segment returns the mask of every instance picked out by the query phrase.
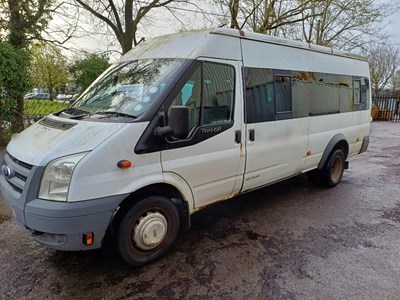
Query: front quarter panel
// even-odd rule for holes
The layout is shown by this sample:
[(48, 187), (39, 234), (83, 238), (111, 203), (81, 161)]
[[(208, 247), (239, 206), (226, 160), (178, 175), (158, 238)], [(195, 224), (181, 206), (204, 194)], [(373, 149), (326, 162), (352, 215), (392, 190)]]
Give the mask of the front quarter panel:
[[(163, 179), (159, 152), (140, 155), (134, 154), (134, 148), (141, 135), (149, 122), (142, 123), (133, 123), (128, 125), (91, 152), (78, 164), (74, 171), (71, 182), (68, 198), (68, 202), (81, 201), (111, 196), (131, 193), (139, 188), (150, 184), (163, 182)], [(120, 160), (128, 160), (132, 162), (132, 167), (125, 169), (121, 169), (117, 165)]]

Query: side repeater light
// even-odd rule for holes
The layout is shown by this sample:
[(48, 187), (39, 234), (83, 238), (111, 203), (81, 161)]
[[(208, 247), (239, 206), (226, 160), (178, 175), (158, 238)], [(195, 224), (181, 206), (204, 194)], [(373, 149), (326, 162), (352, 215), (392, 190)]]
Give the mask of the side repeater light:
[(131, 161), (127, 160), (120, 160), (117, 164), (118, 168), (125, 169), (129, 168), (133, 165)]

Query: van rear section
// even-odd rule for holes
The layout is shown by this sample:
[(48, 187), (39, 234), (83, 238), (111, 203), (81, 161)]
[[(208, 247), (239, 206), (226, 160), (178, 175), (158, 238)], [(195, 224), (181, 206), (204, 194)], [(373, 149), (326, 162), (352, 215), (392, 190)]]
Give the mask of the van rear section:
[(39, 242), (49, 247), (62, 250), (87, 250), (101, 247), (107, 238), (116, 246), (121, 256), (129, 265), (141, 266), (160, 258), (168, 251), (180, 232), (190, 227), (190, 216), (204, 207), (303, 173), (316, 183), (331, 187), (339, 185), (349, 157), (366, 151), (369, 141), (371, 97), (368, 62), (364, 58), (324, 47), (232, 29), (217, 29), (209, 31), (195, 31), (164, 36), (143, 42), (109, 68), (72, 104), (64, 110), (47, 116), (14, 137), (9, 144), (1, 165), (0, 192), (4, 200), (12, 207), (16, 220)]

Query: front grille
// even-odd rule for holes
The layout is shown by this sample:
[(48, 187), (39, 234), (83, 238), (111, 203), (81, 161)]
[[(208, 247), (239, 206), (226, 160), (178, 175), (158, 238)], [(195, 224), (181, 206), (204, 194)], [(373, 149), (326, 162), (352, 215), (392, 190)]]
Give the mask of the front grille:
[(16, 185), (12, 183), (13, 182), (7, 180), (7, 181), (12, 188), (21, 195), (23, 191), (23, 189), (22, 189)]
[(7, 153), (12, 161), (21, 166), (27, 169), (31, 170), (33, 166), (29, 164), (23, 162), (15, 158)]
[[(3, 172), (2, 176), (3, 176), (6, 183), (5, 187), (14, 197), (19, 198), (23, 192), (26, 182), (31, 171), (33, 166), (17, 159), (8, 153), (6, 153), (4, 157), (3, 165), (1, 170), (7, 169), (7, 172)], [(5, 173), (9, 173), (8, 174), (7, 177)]]

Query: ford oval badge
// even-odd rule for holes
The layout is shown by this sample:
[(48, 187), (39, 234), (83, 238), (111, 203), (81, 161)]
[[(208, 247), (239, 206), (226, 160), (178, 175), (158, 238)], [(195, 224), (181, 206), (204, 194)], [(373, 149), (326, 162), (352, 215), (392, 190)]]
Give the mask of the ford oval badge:
[(12, 177), (12, 172), (10, 168), (8, 166), (4, 165), (2, 167), (2, 172), (5, 177), (9, 179)]

